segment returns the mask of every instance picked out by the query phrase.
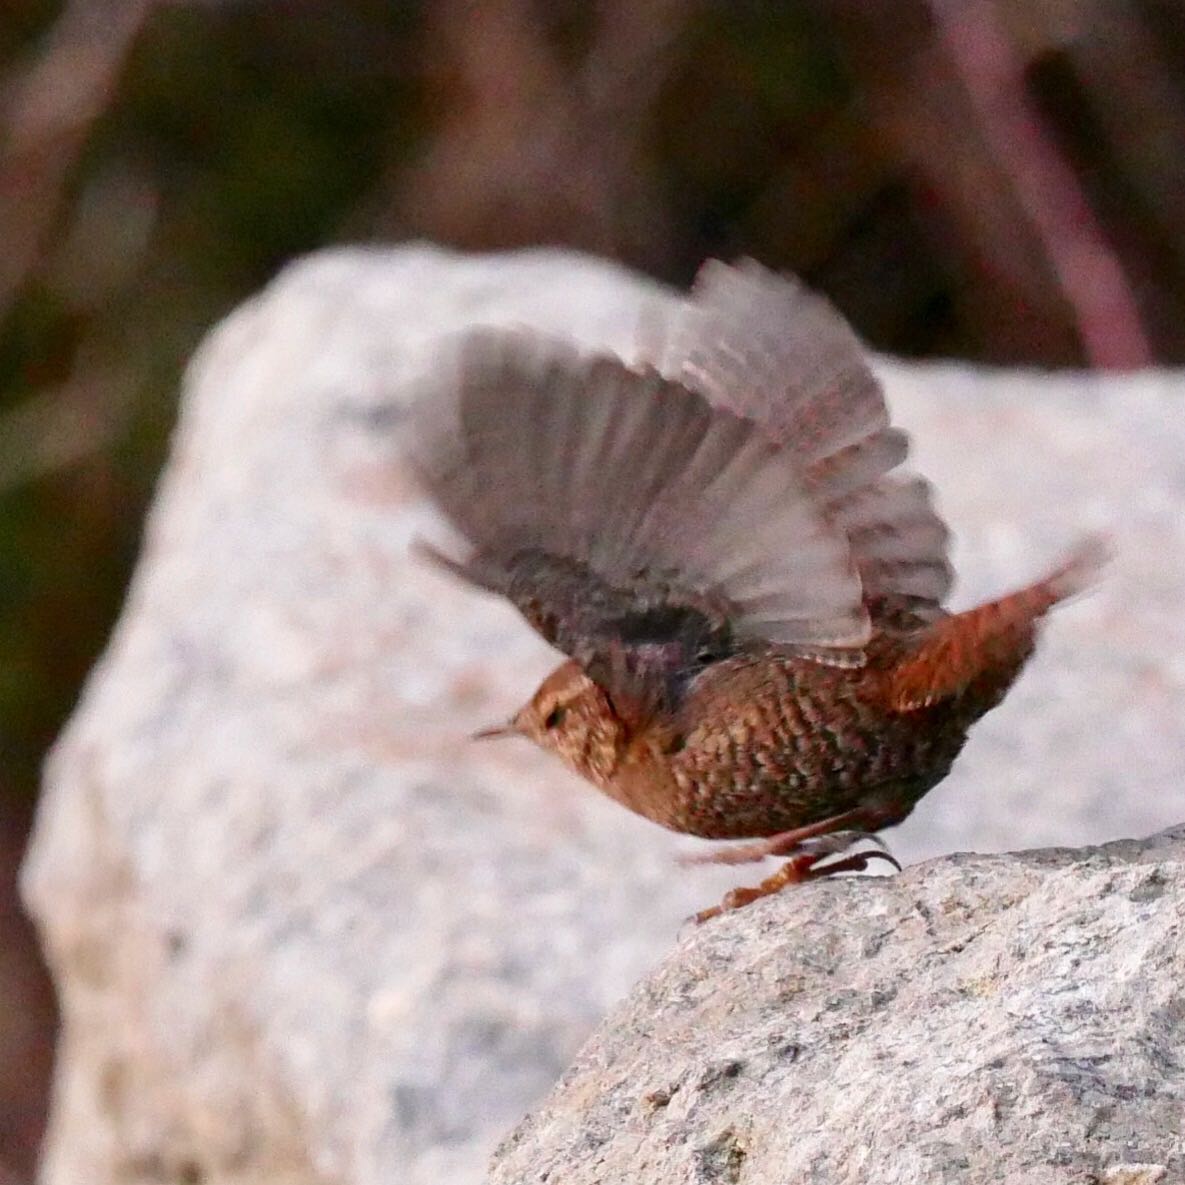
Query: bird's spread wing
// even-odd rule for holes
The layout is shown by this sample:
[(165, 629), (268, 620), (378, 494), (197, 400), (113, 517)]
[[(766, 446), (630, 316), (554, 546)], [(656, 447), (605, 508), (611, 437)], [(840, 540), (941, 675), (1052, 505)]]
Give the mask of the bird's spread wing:
[[(857, 658), (871, 631), (849, 539), (820, 509), (796, 452), (778, 446), (755, 420), (711, 404), (704, 395), (652, 369), (633, 371), (614, 357), (584, 357), (564, 343), (529, 332), (476, 331), (463, 339), (440, 367), (440, 384), (419, 401), (412, 416), (412, 460), (426, 488), (465, 541), (463, 553), (443, 561), (461, 576), (510, 599), (545, 638), (578, 660), (610, 694), (640, 707), (669, 695), (672, 679), (754, 640)], [(841, 447), (862, 444), (845, 433)]]
[(947, 558), (948, 530), (933, 508), (928, 483), (889, 474), (905, 457), (908, 445), (905, 434), (891, 427), (881, 388), (852, 329), (828, 302), (792, 278), (777, 275), (748, 260), (732, 267), (712, 260), (701, 269), (691, 297), (672, 324), (659, 355), (658, 370), (703, 394), (709, 402), (751, 420), (793, 456), (825, 516), (846, 534), (870, 612), (932, 619), (950, 590), (953, 574)]

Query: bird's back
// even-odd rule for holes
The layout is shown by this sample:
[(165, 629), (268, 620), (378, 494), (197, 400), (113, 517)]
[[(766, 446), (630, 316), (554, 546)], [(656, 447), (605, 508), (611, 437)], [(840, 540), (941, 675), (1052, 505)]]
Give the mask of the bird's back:
[(887, 624), (875, 629), (860, 666), (830, 665), (774, 647), (760, 648), (708, 666), (691, 681), (678, 712), (670, 719), (659, 719), (639, 735), (609, 792), (667, 827), (711, 838), (764, 836), (799, 828), (860, 808), (885, 822), (901, 822), (925, 793), (947, 775), (973, 724), (1001, 701), (1034, 650), (1038, 623), (1049, 609), (1090, 582), (1106, 555), (1098, 540), (1087, 540), (1066, 562), (1035, 583), (970, 610), (899, 629)]

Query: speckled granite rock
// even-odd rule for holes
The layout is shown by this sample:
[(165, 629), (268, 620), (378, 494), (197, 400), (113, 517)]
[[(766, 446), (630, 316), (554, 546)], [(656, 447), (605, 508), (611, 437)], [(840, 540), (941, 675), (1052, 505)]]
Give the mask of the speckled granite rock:
[[(516, 707), (554, 660), (506, 607), (472, 595), (407, 559), (408, 541), (431, 524), (398, 462), (401, 413), (441, 335), (473, 322), (527, 322), (628, 351), (642, 301), (661, 309), (664, 294), (611, 266), (550, 251), (476, 260), (415, 248), (327, 253), (296, 266), (212, 334), (188, 375), (180, 425), (123, 619), (52, 759), (25, 883), (62, 995), (64, 1026), (44, 1185), (201, 1181), (456, 1183), (478, 1181), (491, 1145), (552, 1083), (598, 1019), (673, 942), (682, 917), (736, 881), (735, 870), (673, 870), (671, 852), (689, 846), (591, 794), (526, 745), (468, 746), (465, 734)], [(980, 726), (956, 772), (891, 840), (903, 857), (1145, 833), (1185, 818), (1184, 664), (1185, 438), (1180, 377), (1053, 378), (886, 366), (891, 396), (960, 538), (964, 602), (1029, 577), (1086, 526), (1114, 525), (1120, 556), (1104, 588), (1058, 615), (1038, 659), (1007, 704)], [(819, 914), (812, 932), (825, 935), (837, 901), (864, 910), (896, 890), (856, 885), (821, 888), (785, 907)]]
[(1182, 828), (1175, 843), (1123, 844), (1081, 853), (1049, 851), (1016, 857), (959, 856), (918, 866), (896, 878), (809, 886), (696, 929), (606, 1020), (547, 1101), (506, 1140), (496, 1155), (490, 1185), (657, 1185), (661, 1183), (771, 1185), (907, 1185), (938, 1181), (948, 1185), (1076, 1185), (1185, 1179), (1185, 835)]

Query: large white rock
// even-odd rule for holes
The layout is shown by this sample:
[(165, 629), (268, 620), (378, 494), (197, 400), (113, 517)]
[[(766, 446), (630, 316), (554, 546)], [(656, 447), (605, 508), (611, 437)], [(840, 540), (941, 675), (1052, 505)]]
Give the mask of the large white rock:
[[(525, 744), (468, 745), (465, 734), (515, 708), (555, 660), (506, 607), (471, 594), (406, 558), (410, 538), (434, 525), (399, 464), (400, 418), (444, 335), (474, 322), (526, 322), (629, 353), (641, 304), (670, 298), (612, 266), (552, 251), (472, 259), (417, 246), (390, 251), (334, 251), (299, 264), (215, 331), (190, 368), (175, 442), (122, 621), (51, 761), (25, 886), (61, 990), (64, 1026), (44, 1185), (162, 1182), (475, 1183), (490, 1146), (553, 1082), (598, 1019), (673, 942), (681, 919), (736, 881), (735, 872), (674, 869), (671, 852), (689, 846), (597, 797)], [(1184, 646), (1185, 384), (1179, 377), (1084, 378), (886, 366), (890, 396), (960, 538), (964, 603), (1033, 576), (1085, 527), (1111, 528), (1119, 556), (1103, 588), (1057, 616), (1039, 656), (1008, 702), (981, 725), (955, 772), (892, 841), (910, 859), (966, 846), (984, 850), (1146, 833), (1185, 818)], [(822, 886), (792, 906), (814, 912), (820, 941), (854, 911), (889, 891), (864, 885)]]
[(1185, 842), (1185, 827), (1148, 845), (1125, 842), (1084, 853), (1046, 851), (1013, 857), (958, 856), (908, 869), (899, 877), (808, 886), (696, 930), (604, 1023), (546, 1103), (507, 1139), (497, 1154), (490, 1185), (555, 1182), (565, 1185), (787, 1185), (921, 1185), (1143, 1185), (1185, 1179)]

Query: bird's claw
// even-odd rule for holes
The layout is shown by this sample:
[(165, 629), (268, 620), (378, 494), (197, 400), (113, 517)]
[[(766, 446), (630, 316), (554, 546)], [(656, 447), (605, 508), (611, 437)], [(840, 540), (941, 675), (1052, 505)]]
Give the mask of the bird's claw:
[[(876, 850), (864, 853), (867, 857), (884, 859), (900, 872), (902, 867), (880, 836), (871, 832), (856, 829), (833, 832), (827, 835), (804, 840), (797, 845), (795, 852), (805, 852), (821, 857), (841, 853), (862, 842), (867, 842), (876, 845)], [(827, 866), (816, 870), (821, 876)]]

